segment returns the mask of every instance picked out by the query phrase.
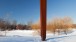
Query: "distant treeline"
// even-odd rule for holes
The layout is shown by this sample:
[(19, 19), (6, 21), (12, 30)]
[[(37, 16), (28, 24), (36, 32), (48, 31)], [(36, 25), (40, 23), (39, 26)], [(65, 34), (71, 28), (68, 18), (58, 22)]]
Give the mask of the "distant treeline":
[[(51, 21), (47, 22), (47, 30), (53, 33), (63, 31), (66, 33), (67, 31), (73, 28), (76, 28), (76, 24), (73, 24), (73, 20), (69, 17), (59, 18), (56, 17), (56, 18), (51, 19)], [(30, 21), (26, 24), (17, 24), (17, 21), (15, 20), (11, 21), (2, 19), (1, 17), (0, 19), (0, 30), (19, 30), (17, 29), (24, 30), (39, 30), (40, 28), (40, 20), (37, 22), (36, 23), (32, 23), (32, 21)]]
[(14, 30), (18, 29), (22, 30), (26, 29), (27, 30), (31, 29), (31, 26), (30, 25), (26, 25), (25, 23), (25, 25), (21, 24), (17, 24), (17, 21), (15, 20), (11, 21), (0, 18), (0, 30)]

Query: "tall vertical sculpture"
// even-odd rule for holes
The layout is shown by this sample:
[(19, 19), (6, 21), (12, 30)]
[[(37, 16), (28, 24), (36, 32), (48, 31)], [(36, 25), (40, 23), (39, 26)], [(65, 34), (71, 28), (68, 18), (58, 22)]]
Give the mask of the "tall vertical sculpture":
[(42, 41), (45, 41), (46, 39), (46, 7), (47, 9), (46, 5), (47, 6), (46, 2), (48, 1), (44, 0), (40, 0), (40, 17), (41, 29), (41, 35)]

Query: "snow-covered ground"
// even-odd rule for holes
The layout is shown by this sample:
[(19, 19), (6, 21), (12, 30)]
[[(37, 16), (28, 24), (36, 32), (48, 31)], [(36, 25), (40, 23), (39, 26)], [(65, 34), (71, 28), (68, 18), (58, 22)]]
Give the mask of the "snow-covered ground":
[[(6, 31), (6, 36), (1, 36), (0, 37), (0, 42), (41, 42), (41, 37), (40, 36), (35, 34), (35, 30), (13, 30), (11, 31)], [(46, 42), (76, 42), (75, 38), (76, 40), (76, 29), (73, 29), (72, 32), (68, 33), (68, 35), (62, 34), (63, 35), (59, 35), (55, 34), (55, 35), (51, 33), (47, 33)], [(5, 35), (5, 31), (0, 31), (0, 33), (1, 35)]]

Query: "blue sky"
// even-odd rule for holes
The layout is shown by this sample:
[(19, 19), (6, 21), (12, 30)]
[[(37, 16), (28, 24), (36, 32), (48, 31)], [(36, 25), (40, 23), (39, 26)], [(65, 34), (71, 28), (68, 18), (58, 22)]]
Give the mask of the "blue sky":
[(76, 22), (76, 0), (47, 0), (47, 17), (49, 21), (51, 18), (58, 17), (62, 17), (60, 18), (67, 17), (65, 16), (71, 17), (75, 24)]
[[(1, 18), (5, 18), (8, 17), (8, 19), (13, 20), (17, 20), (19, 24), (20, 23), (26, 23), (31, 20), (34, 21), (32, 22), (38, 21), (40, 16), (39, 17), (40, 11), (40, 1), (38, 0), (0, 0), (0, 16)], [(47, 20), (50, 20), (54, 17), (61, 17), (68, 16), (72, 18), (75, 23), (76, 23), (76, 0), (47, 0)], [(10, 16), (5, 16), (8, 14)]]

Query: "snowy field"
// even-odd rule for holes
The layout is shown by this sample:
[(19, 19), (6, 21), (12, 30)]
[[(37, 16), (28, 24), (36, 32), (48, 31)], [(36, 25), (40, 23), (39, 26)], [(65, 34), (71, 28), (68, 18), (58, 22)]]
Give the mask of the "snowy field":
[[(0, 36), (0, 42), (42, 42), (41, 39), (42, 38), (38, 35), (34, 35), (34, 30), (13, 30), (11, 31), (6, 31), (6, 36)], [(46, 42), (76, 42), (75, 38), (76, 40), (76, 29), (74, 29), (69, 33), (67, 34), (69, 35), (61, 34), (63, 35), (59, 35), (55, 34), (55, 35), (51, 33), (47, 33), (47, 35)], [(5, 35), (5, 31), (0, 31), (0, 34)]]

